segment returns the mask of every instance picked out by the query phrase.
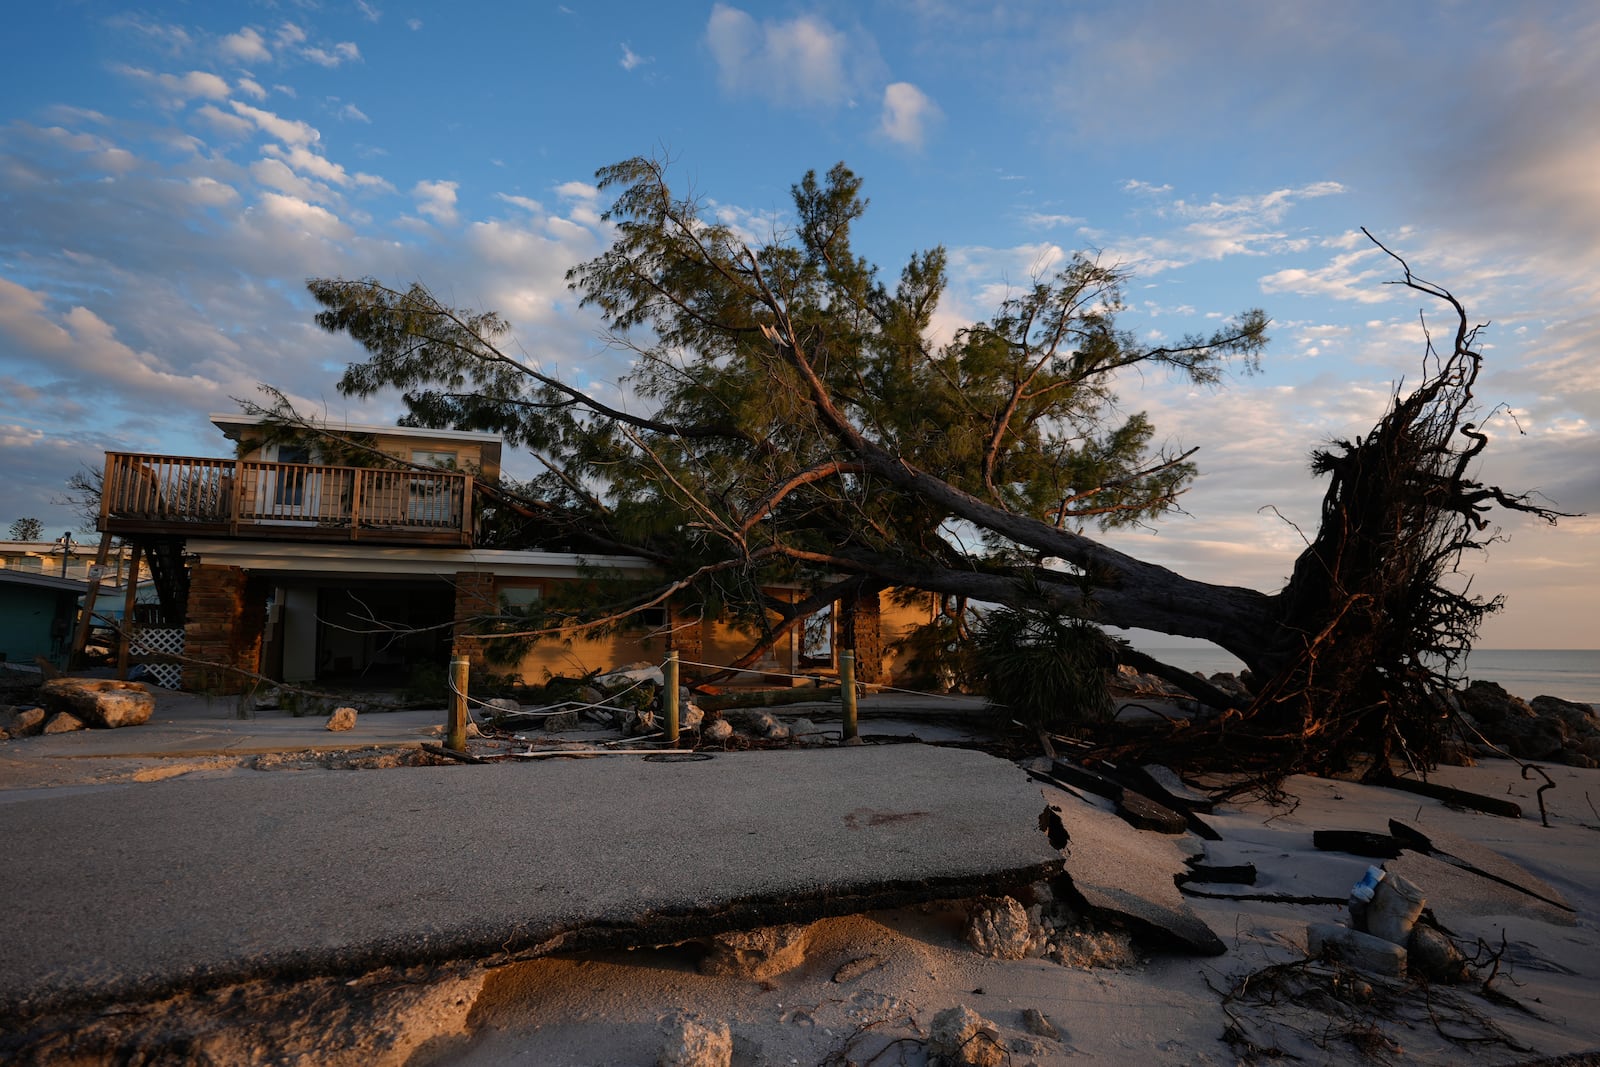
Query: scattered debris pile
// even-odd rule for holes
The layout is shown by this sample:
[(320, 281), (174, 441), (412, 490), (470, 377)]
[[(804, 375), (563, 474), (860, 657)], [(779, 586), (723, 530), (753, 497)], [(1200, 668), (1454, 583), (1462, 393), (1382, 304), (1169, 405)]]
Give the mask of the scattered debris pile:
[(0, 706), (0, 739), (69, 732), (88, 728), (109, 729), (140, 725), (148, 721), (154, 710), (155, 698), (142, 683), (100, 679), (60, 678), (46, 681), (37, 690), (38, 706)]

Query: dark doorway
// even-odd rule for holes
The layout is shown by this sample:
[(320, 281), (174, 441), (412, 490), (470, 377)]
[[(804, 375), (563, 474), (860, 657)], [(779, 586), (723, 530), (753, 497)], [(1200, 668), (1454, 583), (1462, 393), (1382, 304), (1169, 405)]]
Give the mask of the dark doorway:
[(454, 615), (454, 589), (446, 582), (421, 585), (410, 583), (363, 583), (344, 586), (323, 586), (318, 592), (317, 679), (329, 681), (356, 681), (379, 685), (403, 685), (414, 668), (432, 666), (447, 668), (452, 641), (450, 624)]

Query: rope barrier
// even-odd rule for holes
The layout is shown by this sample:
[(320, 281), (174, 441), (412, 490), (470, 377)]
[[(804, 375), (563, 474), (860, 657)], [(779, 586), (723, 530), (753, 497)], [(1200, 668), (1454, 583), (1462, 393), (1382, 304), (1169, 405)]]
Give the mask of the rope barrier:
[[(798, 674), (752, 667), (735, 668), (727, 665), (680, 659), (680, 666), (696, 666), (740, 673), (747, 673), (817, 682), (835, 682), (838, 680), (830, 675), (808, 674)], [(902, 688), (880, 683), (857, 682), (858, 688), (867, 689), (880, 692), (896, 692), (914, 696), (953, 700), (966, 699), (967, 695), (936, 693)]]

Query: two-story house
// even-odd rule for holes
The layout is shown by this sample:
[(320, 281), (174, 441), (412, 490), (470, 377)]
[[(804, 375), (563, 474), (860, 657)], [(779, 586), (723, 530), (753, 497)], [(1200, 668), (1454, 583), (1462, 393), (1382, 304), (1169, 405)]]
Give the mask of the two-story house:
[[(399, 684), (416, 665), (443, 665), (453, 653), (486, 667), (485, 641), (471, 637), (470, 620), (506, 605), (526, 605), (548, 594), (554, 583), (584, 582), (601, 573), (646, 577), (652, 564), (634, 557), (482, 548), (474, 542), (480, 484), (498, 479), (503, 441), (496, 434), (357, 425), (323, 426), (331, 442), (321, 446), (307, 435), (285, 442), (258, 416), (217, 414), (210, 419), (236, 447), (233, 459), (107, 453), (100, 522), (103, 537), (119, 536), (141, 553), (159, 589), (165, 626), (183, 629), (186, 688), (236, 692), (253, 684), (253, 675), (286, 682)], [(659, 661), (670, 647), (691, 662), (729, 663), (749, 646), (749, 637), (720, 620), (678, 616), (671, 607), (642, 617), (638, 626), (617, 636), (538, 642), (514, 666), (492, 668), (533, 682), (641, 660)], [(857, 606), (856, 627), (881, 640), (859, 673), (864, 680), (887, 681), (892, 659), (880, 650), (885, 641), (928, 617), (926, 608), (897, 609), (887, 628), (873, 604)], [(813, 627), (810, 644), (798, 634), (758, 666), (773, 679), (832, 667), (832, 644)]]

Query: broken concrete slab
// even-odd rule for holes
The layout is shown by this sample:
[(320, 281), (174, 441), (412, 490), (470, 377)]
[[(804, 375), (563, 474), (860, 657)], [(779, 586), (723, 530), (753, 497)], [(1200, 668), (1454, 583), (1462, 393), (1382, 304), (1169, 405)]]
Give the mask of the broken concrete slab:
[(739, 753), (682, 763), (640, 758), (413, 768), (358, 775), (328, 771), (163, 782), (5, 801), (7, 861), (0, 865), (0, 898), (8, 902), (8, 920), (0, 929), (0, 1016), (14, 1023), (39, 1012), (153, 997), (258, 977), (360, 974), (375, 968), (669, 943), (723, 932), (935, 900), (1013, 892), (1058, 873), (1062, 859), (1036, 825), (1045, 801), (1014, 764), (981, 753), (913, 745)]
[(1184, 900), (1174, 880), (1185, 868), (1183, 854), (1170, 837), (1131, 830), (1122, 820), (1087, 803), (1058, 794), (1052, 800), (1070, 838), (1065, 851), (1065, 870), (1083, 905), (1092, 912), (1107, 912), (1126, 919), (1164, 942), (1200, 955), (1221, 955), (1227, 948)]
[(155, 699), (148, 688), (140, 683), (107, 679), (58, 678), (45, 682), (40, 689), (39, 700), (48, 710), (70, 713), (90, 726), (106, 729), (140, 725), (149, 721), (155, 706)]
[(1524, 917), (1555, 925), (1573, 926), (1578, 924), (1573, 913), (1563, 910), (1527, 894), (1440, 859), (1408, 851), (1397, 859), (1387, 861), (1384, 866), (1391, 875), (1399, 875), (1414, 883), (1422, 892), (1429, 908), (1443, 926), (1455, 930), (1461, 918), (1479, 916)]
[(1130, 774), (1145, 792), (1159, 803), (1179, 811), (1206, 813), (1212, 811), (1215, 805), (1213, 798), (1188, 785), (1176, 772), (1167, 767), (1157, 764), (1145, 764), (1134, 769)]
[(1557, 889), (1501, 854), (1468, 840), (1441, 830), (1395, 819), (1389, 819), (1390, 833), (1405, 847), (1443, 860), (1524, 893), (1568, 912), (1574, 912), (1573, 907)]

